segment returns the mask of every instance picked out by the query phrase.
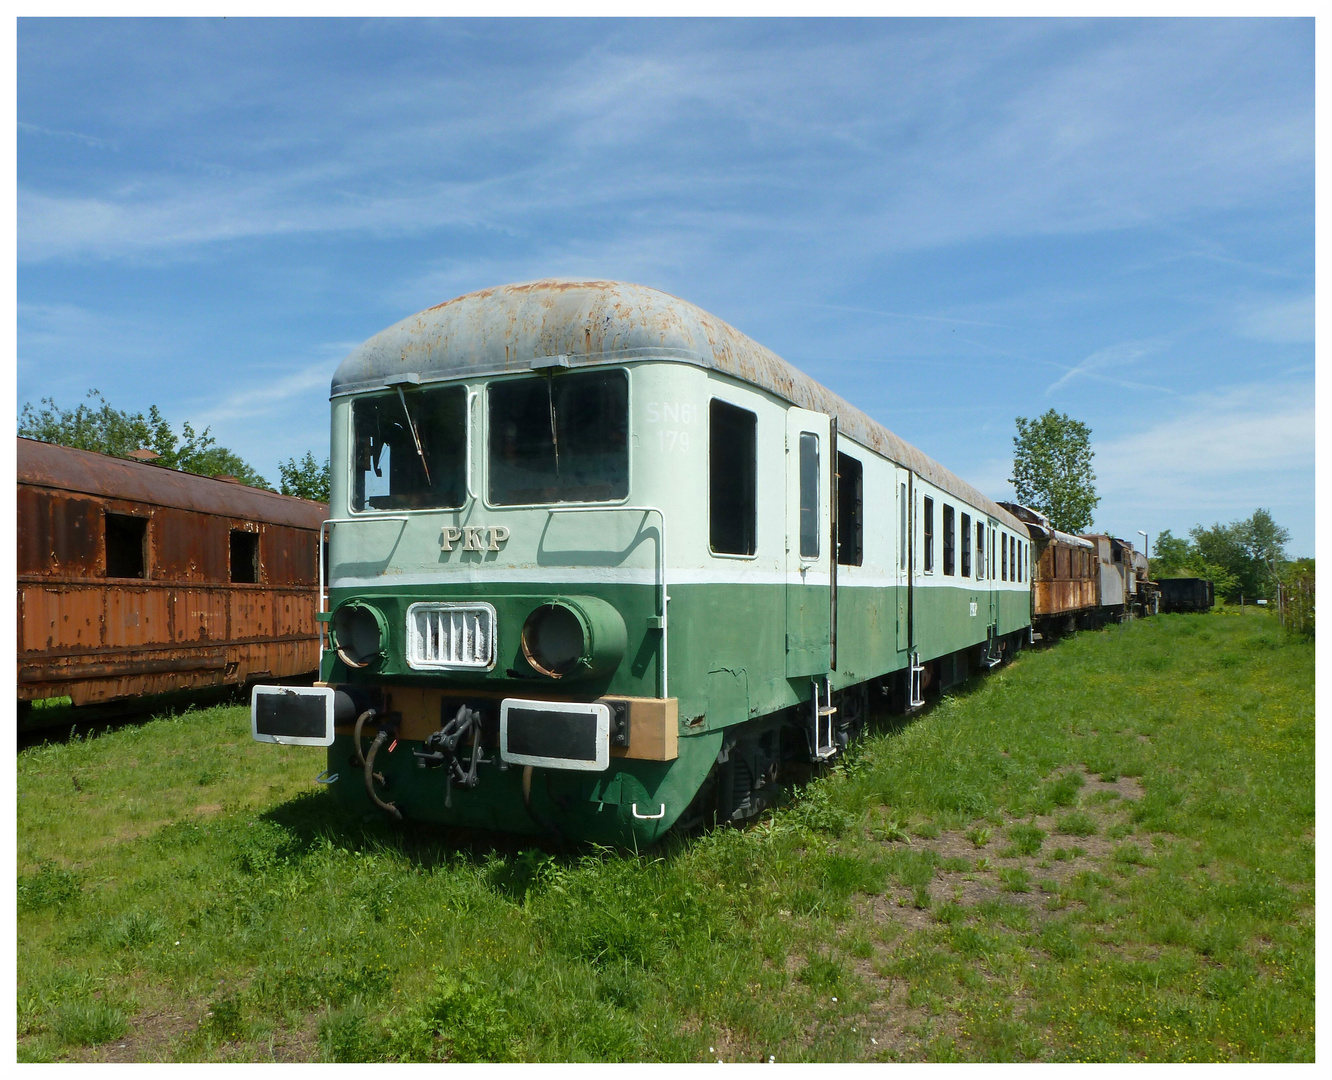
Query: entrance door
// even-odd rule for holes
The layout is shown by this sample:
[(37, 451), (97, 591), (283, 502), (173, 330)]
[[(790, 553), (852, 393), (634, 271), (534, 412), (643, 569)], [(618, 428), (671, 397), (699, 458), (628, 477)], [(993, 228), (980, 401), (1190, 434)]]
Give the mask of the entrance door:
[(830, 420), (827, 415), (794, 408), (786, 413), (786, 572), (786, 676), (825, 675), (830, 669), (830, 570), (833, 554), (829, 531), (831, 476)]
[(1000, 539), (997, 521), (991, 518), (988, 522), (988, 537), (987, 558), (988, 562), (987, 577), (989, 609), (988, 627), (996, 627), (998, 619), (998, 591), (995, 584), (1001, 570), (1000, 559), (1002, 553), (998, 546)]
[(898, 653), (910, 650), (913, 640), (911, 621), (911, 550), (913, 493), (910, 472), (899, 467), (895, 472), (895, 540), (897, 552), (895, 577), (896, 613), (896, 646)]

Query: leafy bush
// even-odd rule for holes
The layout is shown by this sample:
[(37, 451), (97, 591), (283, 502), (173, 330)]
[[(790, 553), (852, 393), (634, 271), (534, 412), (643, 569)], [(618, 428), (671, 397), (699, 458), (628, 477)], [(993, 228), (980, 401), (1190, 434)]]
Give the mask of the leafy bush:
[(792, 816), (797, 823), (812, 831), (825, 833), (837, 837), (844, 835), (855, 823), (857, 817), (834, 801), (834, 791), (831, 785), (825, 782), (811, 784), (797, 801), (791, 812)]
[(355, 998), (346, 1007), (328, 1010), (320, 1020), (318, 1031), (318, 1045), (322, 1059), (329, 1062), (361, 1063), (385, 1060), (389, 1051), (388, 1042), (381, 1029), (367, 1014), (364, 1003)]
[(248, 1025), (245, 1020), (240, 997), (234, 993), (221, 996), (209, 1002), (207, 1013), (203, 1027), (221, 1040), (236, 1040), (244, 1037), (248, 1029)]
[(38, 869), (34, 874), (18, 877), (17, 898), (19, 910), (38, 910), (50, 907), (60, 908), (76, 899), (81, 891), (77, 876), (72, 872), (61, 868), (53, 860), (40, 860)]
[(528, 1026), (521, 1013), (519, 996), (509, 987), (496, 985), (470, 972), (441, 972), (423, 1003), (392, 1036), (393, 1054), (400, 1060), (446, 1060), (460, 1062), (510, 1062), (523, 1060), (524, 1033)]

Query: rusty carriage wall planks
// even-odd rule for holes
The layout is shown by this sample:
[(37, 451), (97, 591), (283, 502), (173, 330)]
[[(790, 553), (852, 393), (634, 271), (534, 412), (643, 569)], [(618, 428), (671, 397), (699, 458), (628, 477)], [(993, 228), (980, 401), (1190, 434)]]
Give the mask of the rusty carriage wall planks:
[(319, 646), (316, 622), (319, 532), (327, 506), (218, 479), (20, 438), (17, 453), (17, 695), (20, 702), (68, 695), (76, 705), (310, 675), (318, 670)]

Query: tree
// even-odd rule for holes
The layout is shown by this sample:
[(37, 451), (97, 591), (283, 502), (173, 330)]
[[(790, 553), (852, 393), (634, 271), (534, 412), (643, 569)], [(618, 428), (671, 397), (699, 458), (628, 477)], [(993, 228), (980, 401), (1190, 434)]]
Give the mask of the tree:
[(1016, 418), (1018, 433), (1014, 440), (1015, 447), (1012, 482), (1019, 502), (1044, 514), (1056, 529), (1075, 534), (1087, 530), (1093, 521), (1092, 512), (1100, 500), (1095, 492), (1089, 427), (1051, 409), (1036, 419)]
[(1267, 509), (1258, 508), (1248, 521), (1238, 523), (1239, 539), (1256, 567), (1260, 567), (1260, 581), (1265, 590), (1264, 595), (1270, 597), (1275, 595), (1275, 586), (1281, 578), (1281, 566), (1285, 559), (1285, 545), (1291, 540), (1289, 531), (1277, 525)]
[(206, 476), (230, 475), (249, 486), (272, 490), (267, 481), (233, 451), (217, 445), (208, 428), (198, 434), (188, 421), (182, 424), (182, 435), (178, 436), (156, 406), (151, 406), (147, 415), (114, 409), (97, 389), (92, 389), (87, 396), (97, 407), (85, 403), (72, 410), (61, 410), (51, 397), (41, 399), (41, 409), (26, 402), (19, 417), (19, 436), (119, 457), (129, 457), (133, 451), (144, 448), (153, 450), (158, 456), (156, 463), (165, 467)]
[(1170, 577), (1185, 576), (1193, 555), (1191, 544), (1187, 538), (1176, 538), (1169, 529), (1163, 529), (1157, 535), (1150, 558), (1151, 562), (1151, 572), (1153, 577)]
[[(1285, 545), (1289, 540), (1289, 532), (1276, 524), (1268, 511), (1260, 508), (1248, 519), (1223, 526), (1218, 523), (1207, 529), (1197, 526), (1190, 533), (1201, 561), (1221, 567), (1235, 580), (1223, 593), (1230, 599), (1241, 597), (1273, 599), (1285, 557)], [(1217, 584), (1217, 592), (1223, 592), (1221, 585)]]
[(312, 454), (308, 451), (299, 463), (293, 458), (284, 463), (278, 464), (281, 477), (281, 493), (320, 502), (328, 502), (330, 498), (330, 462), (327, 457), (322, 467), (318, 466)]
[(1193, 576), (1212, 580), (1217, 595), (1233, 601), (1240, 597), (1273, 599), (1277, 584), (1289, 570), (1285, 559), (1285, 544), (1289, 542), (1289, 531), (1276, 524), (1268, 511), (1259, 508), (1249, 519), (1205, 528), (1200, 525), (1190, 530), (1190, 539), (1175, 538), (1169, 530), (1162, 530), (1155, 540), (1151, 571), (1154, 578)]

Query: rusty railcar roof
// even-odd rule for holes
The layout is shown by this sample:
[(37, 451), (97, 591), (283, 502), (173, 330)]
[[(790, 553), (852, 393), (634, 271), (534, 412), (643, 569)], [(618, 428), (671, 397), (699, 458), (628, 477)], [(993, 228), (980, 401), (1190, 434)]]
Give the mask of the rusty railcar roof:
[(131, 501), (148, 505), (171, 507), (253, 521), (318, 530), (327, 513), (327, 505), (218, 479), (19, 437), (17, 441), (17, 483)]
[(677, 297), (644, 286), (610, 281), (550, 279), (475, 291), (413, 315), (375, 335), (345, 358), (333, 374), (331, 397), (383, 388), (405, 375), (426, 382), (530, 371), (549, 359), (571, 368), (652, 359), (690, 363), (748, 382), (796, 406), (836, 417), (841, 432), (1017, 530), (1025, 531), (1025, 524), (982, 493), (763, 346), (716, 317)]
[(1071, 547), (1083, 549), (1091, 549), (1095, 547), (1089, 540), (1054, 529), (1047, 517), (1038, 511), (1018, 503), (1005, 501), (1000, 503), (1003, 508), (1011, 512), (1023, 522), (1032, 534), (1044, 536), (1047, 541), (1054, 540)]

